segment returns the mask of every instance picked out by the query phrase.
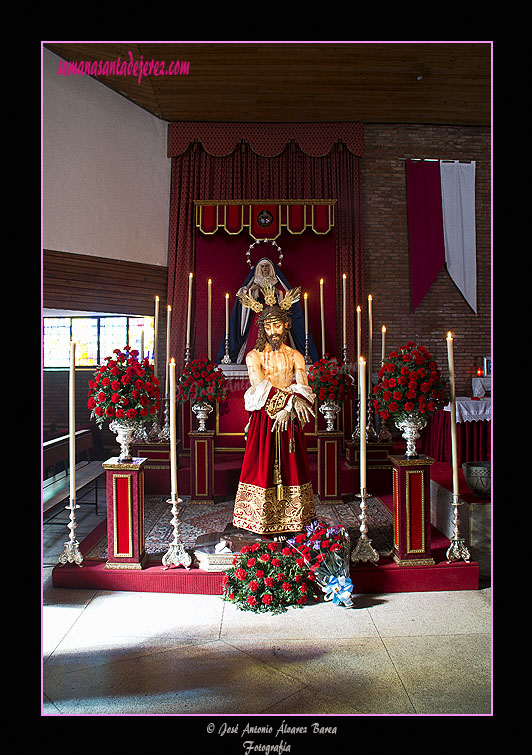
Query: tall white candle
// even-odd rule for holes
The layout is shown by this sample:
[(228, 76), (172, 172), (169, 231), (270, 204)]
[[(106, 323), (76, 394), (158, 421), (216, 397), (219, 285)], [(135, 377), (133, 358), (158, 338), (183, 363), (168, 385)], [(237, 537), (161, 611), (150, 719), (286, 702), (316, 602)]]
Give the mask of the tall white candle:
[(172, 502), (177, 501), (177, 460), (176, 437), (176, 390), (175, 361), (172, 357), (169, 364), (170, 384), (170, 457), (171, 479), (171, 498)]
[(369, 339), (368, 348), (368, 368), (367, 381), (368, 391), (372, 391), (372, 348), (373, 328), (372, 305), (372, 296), (371, 293), (368, 297), (368, 341)]
[(143, 360), (144, 356), (144, 326), (142, 326), (141, 329), (141, 338), (140, 351), (139, 358), (140, 356), (140, 361)]
[(381, 330), (382, 336), (382, 340), (381, 359), (381, 363), (384, 363), (386, 357), (385, 354), (385, 341), (386, 335), (385, 337), (386, 331), (386, 327), (387, 326), (383, 325)]
[(457, 435), (456, 424), (456, 406), (455, 383), (454, 364), (453, 341), (452, 333), (449, 331), (447, 337), (447, 344), (448, 362), (450, 386), (450, 403), (451, 425), (451, 444), (452, 456), (453, 478), (453, 493), (457, 496), (459, 492), (458, 461)]
[(229, 293), (225, 293), (225, 333), (227, 339), (229, 336)]
[(342, 305), (342, 324), (343, 344), (343, 348), (345, 352), (347, 344), (346, 333), (346, 279), (346, 275), (344, 272), (342, 280)]
[(359, 361), (359, 374), (360, 396), (360, 457), (359, 461), (360, 471), (360, 483), (361, 491), (366, 488), (366, 363), (362, 356)]
[(75, 373), (76, 343), (72, 340), (70, 351), (69, 386), (69, 452), (70, 474), (70, 500), (74, 501), (76, 497), (76, 473), (75, 469), (76, 459), (75, 426)]
[(211, 345), (212, 323), (212, 283), (211, 279), (208, 279), (208, 310), (207, 333), (207, 351), (208, 359), (211, 360), (212, 358)]
[(320, 305), (321, 327), (322, 353), (323, 357), (325, 353), (325, 331), (324, 308), (324, 280), (320, 278)]
[(189, 349), (190, 347), (190, 339), (191, 317), (192, 288), (193, 273), (189, 273), (188, 297), (187, 310), (186, 338), (186, 348)]
[(154, 375), (157, 376), (158, 345), (158, 331), (159, 309), (159, 297), (158, 294), (155, 298), (155, 307), (154, 330), (154, 349), (153, 353), (154, 367)]
[(304, 292), (304, 305), (305, 327), (305, 338), (309, 337), (308, 336), (308, 293)]
[[(357, 315), (357, 362), (358, 368), (360, 363), (361, 349), (361, 308), (358, 304), (356, 309)], [(358, 395), (360, 395), (360, 377), (358, 380)]]
[(168, 392), (169, 370), (168, 366), (169, 362), (170, 342), (171, 309), (171, 305), (167, 305), (167, 322), (166, 339), (165, 372), (165, 397), (168, 397), (169, 393)]

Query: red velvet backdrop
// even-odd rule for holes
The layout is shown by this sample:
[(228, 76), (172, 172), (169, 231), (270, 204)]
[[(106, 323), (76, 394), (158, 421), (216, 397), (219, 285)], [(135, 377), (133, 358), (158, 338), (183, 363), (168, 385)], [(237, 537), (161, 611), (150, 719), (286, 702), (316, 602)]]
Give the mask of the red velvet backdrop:
[[(220, 229), (215, 235), (206, 236), (197, 231), (196, 244), (196, 262), (195, 333), (191, 334), (193, 356), (197, 357), (201, 353), (207, 354), (207, 279), (212, 279), (212, 357), (215, 362), (219, 347), (225, 334), (225, 292), (230, 292), (230, 312), (235, 301), (235, 295), (251, 270), (246, 261), (246, 252), (253, 241), (246, 232), (233, 236)], [(309, 329), (312, 334), (319, 354), (321, 355), (321, 332), (319, 286), (320, 277), (324, 279), (324, 300), (326, 349), (328, 353), (341, 357), (341, 340), (336, 341), (335, 239), (333, 230), (325, 235), (318, 235), (307, 229), (302, 235), (293, 235), (285, 231), (276, 240), (284, 255), (281, 269), (292, 287), (301, 285), (303, 292), (308, 292)], [(251, 253), (251, 261), (253, 265), (263, 256), (270, 258), (274, 264), (278, 264), (278, 251), (270, 244), (256, 244)], [(255, 344), (248, 344), (248, 348), (253, 348)], [(304, 307), (302, 295), (300, 304)]]
[[(363, 155), (363, 129), (361, 124), (334, 123), (324, 124), (250, 124), (172, 123), (169, 128), (169, 155), (172, 159), (168, 272), (168, 302), (172, 307), (170, 344), (171, 356), (175, 355), (178, 371), (182, 368), (185, 350), (188, 273), (197, 271), (196, 236), (194, 225), (194, 199), (336, 199), (334, 239), (335, 247), (336, 291), (335, 344), (341, 341), (341, 273), (346, 272), (348, 280), (347, 337), (349, 353), (354, 354), (356, 303), (365, 299), (362, 235), (359, 157)], [(249, 237), (241, 236), (242, 257), (251, 242)], [(283, 240), (287, 247), (286, 273), (291, 283), (293, 276), (289, 271), (288, 242)], [(239, 286), (246, 272), (244, 264), (238, 271)], [(218, 233), (214, 238), (216, 243), (225, 244), (227, 239)], [(320, 342), (319, 332), (314, 330), (313, 336)], [(200, 333), (202, 327), (197, 323), (195, 332)], [(315, 278), (319, 279), (320, 272), (316, 270)], [(308, 230), (304, 235), (306, 244)]]

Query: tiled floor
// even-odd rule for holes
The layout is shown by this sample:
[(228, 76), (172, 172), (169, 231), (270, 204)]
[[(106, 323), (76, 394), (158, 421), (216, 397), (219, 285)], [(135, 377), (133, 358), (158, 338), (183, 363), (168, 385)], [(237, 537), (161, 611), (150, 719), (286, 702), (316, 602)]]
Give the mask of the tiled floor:
[[(218, 716), (239, 715), (241, 730), (248, 715), (263, 714), (269, 717), (317, 714), (346, 722), (349, 716), (373, 714), (480, 714), (491, 715), (491, 598), (489, 505), (476, 505), (471, 553), (481, 566), (481, 588), (477, 591), (384, 594), (356, 596), (354, 609), (346, 609), (324, 602), (278, 615), (245, 613), (215, 596), (100, 591), (53, 588), (50, 574), (69, 536), (66, 526), (44, 526), (43, 611), (43, 715), (149, 715), (160, 714)], [(95, 516), (93, 507), (82, 505), (78, 512), (77, 537), (80, 543), (102, 517)], [(224, 721), (217, 717), (216, 728)]]

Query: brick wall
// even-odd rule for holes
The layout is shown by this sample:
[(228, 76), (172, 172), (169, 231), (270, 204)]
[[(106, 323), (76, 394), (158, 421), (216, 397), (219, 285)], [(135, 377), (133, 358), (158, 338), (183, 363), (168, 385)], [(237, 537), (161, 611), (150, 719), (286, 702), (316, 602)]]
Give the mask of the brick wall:
[[(373, 364), (379, 364), (381, 353), (380, 329), (383, 323), (387, 326), (386, 351), (412, 340), (423, 344), (431, 352), (447, 375), (446, 335), (449, 330), (453, 331), (457, 395), (471, 395), (471, 379), (475, 374), (477, 357), (491, 355), (491, 136), (488, 128), (382, 124), (366, 124), (362, 180), (366, 290), (373, 295), (374, 348)], [(477, 286), (477, 315), (473, 312), (445, 270), (441, 272), (431, 289), (416, 311), (412, 314), (410, 300), (410, 277), (406, 196), (405, 161), (407, 157), (476, 160)], [(363, 311), (367, 304), (361, 303)]]

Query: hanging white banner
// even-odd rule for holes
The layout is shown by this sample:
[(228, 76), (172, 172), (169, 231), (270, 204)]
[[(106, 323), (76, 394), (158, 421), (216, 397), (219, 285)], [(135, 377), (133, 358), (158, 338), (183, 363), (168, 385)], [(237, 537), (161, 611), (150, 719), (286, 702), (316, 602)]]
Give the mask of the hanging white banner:
[(467, 163), (442, 161), (440, 166), (445, 254), (446, 267), (451, 277), (475, 313), (477, 313), (476, 237), (475, 216), (475, 162)]

